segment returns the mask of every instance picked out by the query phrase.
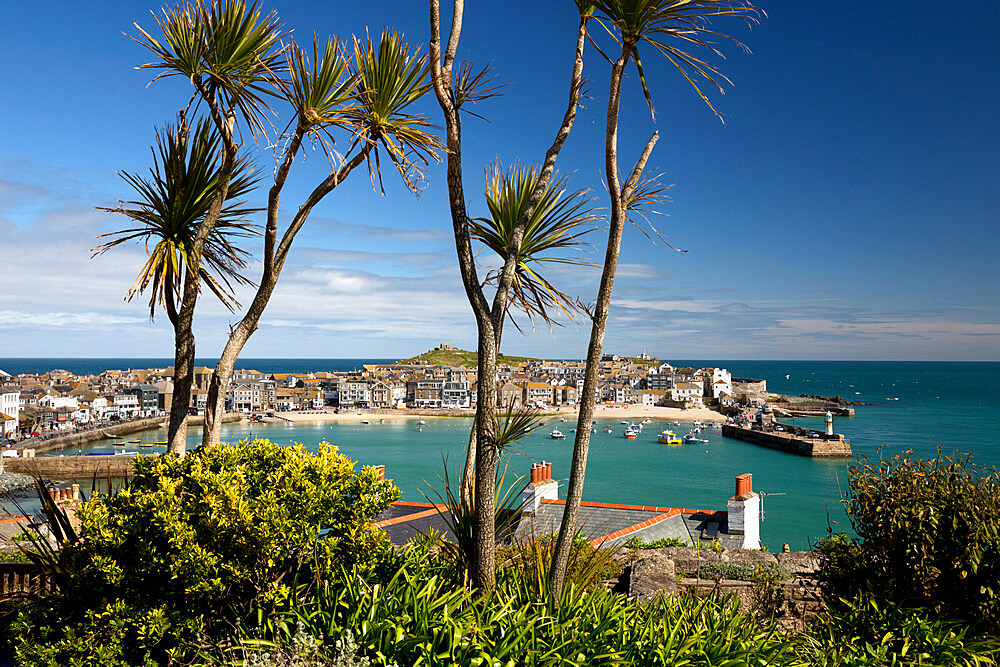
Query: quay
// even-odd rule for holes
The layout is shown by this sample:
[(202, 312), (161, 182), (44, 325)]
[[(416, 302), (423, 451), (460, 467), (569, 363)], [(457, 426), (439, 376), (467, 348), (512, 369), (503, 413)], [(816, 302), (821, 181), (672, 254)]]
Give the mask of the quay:
[(155, 456), (157, 454), (139, 454), (133, 455), (81, 456), (76, 455), (64, 456), (49, 456), (18, 458), (5, 458), (3, 463), (6, 472), (38, 476), (46, 480), (82, 480), (91, 479), (96, 475), (99, 479), (108, 476), (119, 478), (132, 473), (133, 461), (140, 457)]
[[(809, 457), (842, 458), (849, 458), (853, 456), (851, 445), (841, 434), (829, 433), (820, 433), (816, 431), (774, 422), (773, 425), (762, 426), (760, 425), (752, 426), (723, 425), (722, 436), (756, 444), (769, 448)], [(820, 437), (809, 437), (815, 433)], [(783, 430), (776, 430), (778, 425)]]

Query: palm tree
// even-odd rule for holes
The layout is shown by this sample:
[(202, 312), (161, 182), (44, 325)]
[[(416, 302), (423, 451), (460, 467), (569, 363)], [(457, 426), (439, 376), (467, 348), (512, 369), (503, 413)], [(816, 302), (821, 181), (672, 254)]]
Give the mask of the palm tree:
[[(148, 290), (150, 318), (154, 318), (157, 306), (163, 307), (177, 334), (179, 304), (187, 273), (197, 270), (199, 283), (204, 285), (231, 311), (237, 307), (233, 286), (252, 282), (241, 273), (247, 266), (248, 253), (236, 245), (239, 239), (259, 234), (246, 218), (257, 209), (249, 208), (240, 199), (254, 188), (258, 179), (251, 162), (244, 156), (236, 159), (226, 198), (218, 219), (203, 247), (201, 261), (196, 264), (192, 261), (194, 237), (212, 204), (222, 176), (218, 134), (209, 122), (199, 121), (190, 132), (183, 111), (176, 126), (156, 132), (156, 145), (153, 150), (154, 163), (147, 176), (124, 172), (120, 175), (136, 192), (138, 199), (120, 202), (119, 207), (98, 209), (125, 216), (136, 225), (97, 237), (107, 241), (92, 250), (94, 257), (113, 248), (134, 241), (146, 244), (147, 258), (127, 295), (127, 301)], [(183, 423), (190, 400), (190, 384), (174, 393), (171, 414), (178, 413), (176, 428), (183, 432)], [(183, 349), (186, 359), (175, 359), (175, 369), (185, 365), (193, 366), (194, 349), (192, 345)]]
[[(529, 216), (515, 258), (515, 267), (508, 300), (508, 318), (520, 329), (513, 317), (513, 311), (524, 313), (532, 324), (536, 317), (550, 326), (557, 323), (555, 317), (562, 315), (572, 318), (581, 308), (579, 302), (558, 289), (542, 272), (547, 266), (560, 265), (593, 266), (591, 262), (565, 256), (565, 250), (586, 245), (580, 238), (595, 229), (589, 225), (601, 219), (589, 205), (586, 190), (567, 191), (568, 180), (554, 172), (552, 178), (541, 187), (541, 197)], [(486, 198), (490, 217), (470, 220), (471, 237), (501, 258), (506, 258), (510, 252), (518, 222), (525, 213), (540, 179), (540, 172), (534, 167), (516, 167), (506, 172), (500, 163), (494, 163), (487, 176)], [(471, 435), (462, 480), (462, 498), (470, 496), (475, 473), (476, 440)], [(498, 284), (500, 270), (488, 272), (483, 284)], [(500, 440), (497, 436), (497, 448), (501, 449)]]
[[(193, 383), (194, 357), (193, 318), (200, 290), (201, 262), (205, 246), (221, 216), (237, 162), (244, 126), (255, 138), (264, 135), (269, 108), (265, 101), (274, 79), (282, 73), (283, 35), (274, 12), (264, 16), (256, 5), (247, 7), (245, 0), (196, 0), (185, 1), (154, 16), (161, 33), (159, 40), (137, 25), (138, 36), (132, 37), (153, 55), (153, 60), (138, 67), (159, 71), (155, 79), (178, 76), (191, 83), (196, 92), (189, 105), (206, 111), (219, 135), (221, 153), (217, 184), (210, 206), (200, 223), (188, 250), (188, 262), (175, 328), (175, 393), (186, 395)], [(183, 456), (186, 446), (183, 423), (187, 413), (181, 414), (179, 406), (171, 412), (168, 451)]]
[(721, 37), (742, 46), (736, 39), (710, 29), (710, 21), (722, 17), (739, 17), (753, 23), (761, 13), (747, 0), (593, 0), (596, 18), (620, 46), (620, 55), (612, 64), (607, 116), (605, 155), (605, 171), (611, 211), (606, 255), (597, 299), (592, 315), (593, 320), (565, 509), (549, 577), (557, 601), (561, 592), (576, 526), (582, 494), (594, 407), (592, 398), (597, 390), (598, 372), (624, 225), (631, 212), (655, 201), (658, 191), (652, 180), (643, 178), (643, 172), (659, 136), (655, 131), (649, 139), (625, 182), (619, 176), (617, 141), (622, 78), (627, 66), (633, 62), (652, 117), (654, 109), (639, 50), (640, 44), (650, 46), (670, 63), (694, 89), (701, 99), (718, 115), (700, 86), (708, 83), (719, 87), (728, 80), (697, 53), (707, 50), (709, 55), (723, 55), (709, 40)]
[[(277, 81), (279, 97), (292, 106), (294, 128), (279, 159), (279, 168), (269, 193), (262, 276), (256, 293), (242, 320), (232, 330), (210, 381), (203, 435), (203, 445), (219, 442), (226, 389), (239, 353), (253, 334), (272, 295), (294, 239), (315, 206), (361, 165), (366, 163), (371, 183), (382, 189), (381, 159), (387, 157), (410, 190), (419, 191), (423, 165), (436, 158), (439, 141), (429, 130), (429, 120), (409, 110), (428, 90), (427, 58), (408, 46), (397, 32), (386, 29), (377, 41), (354, 39), (351, 59), (347, 57), (337, 40), (328, 40), (323, 50), (314, 39), (311, 59), (293, 43), (286, 52), (287, 81)], [(331, 170), (298, 209), (279, 239), (277, 223), (280, 193), (304, 138), (313, 136), (330, 158)], [(332, 149), (332, 131), (344, 131), (351, 142), (342, 157)]]
[(535, 186), (517, 222), (511, 229), (503, 264), (495, 279), (496, 289), (491, 300), (487, 298), (477, 271), (472, 245), (472, 224), (466, 208), (462, 158), (461, 114), (464, 106), (490, 96), (480, 88), (489, 79), (483, 74), (472, 76), (470, 67), (456, 63), (464, 12), (464, 0), (452, 0), (451, 25), (446, 42), (441, 37), (440, 0), (429, 0), (431, 37), (430, 42), (431, 82), (445, 121), (448, 195), (458, 262), (464, 288), (477, 323), (477, 373), (479, 385), (475, 422), (469, 444), (469, 457), (475, 462), (474, 507), (474, 553), (470, 559), (473, 583), (479, 589), (491, 588), (495, 581), (495, 474), (500, 452), (495, 431), (495, 415), (498, 411), (496, 367), (504, 321), (508, 318), (508, 303), (518, 264), (519, 249), (530, 217), (553, 173), (558, 156), (574, 124), (581, 91), (584, 49), (591, 10), (587, 3), (577, 0), (579, 19), (567, 106), (552, 142), (546, 151)]

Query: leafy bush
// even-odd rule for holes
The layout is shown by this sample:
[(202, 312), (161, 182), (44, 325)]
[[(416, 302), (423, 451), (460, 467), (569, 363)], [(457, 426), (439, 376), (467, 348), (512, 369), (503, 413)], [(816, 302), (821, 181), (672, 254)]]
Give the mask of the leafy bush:
[(396, 498), (399, 492), (369, 467), (354, 475), (354, 463), (324, 442), (313, 455), (300, 446), (284, 447), (264, 440), (194, 450), (182, 459), (172, 455), (137, 460), (131, 484), (114, 496), (94, 497), (78, 509), (80, 540), (66, 543), (57, 555), (62, 595), (48, 599), (20, 620), (21, 639), (16, 653), (23, 664), (162, 664), (186, 652), (191, 642), (220, 635), (252, 605), (263, 609), (286, 599), (293, 577), (315, 578), (344, 565), (366, 572), (389, 546), (386, 534), (370, 528), (370, 521)]
[(643, 550), (670, 547), (691, 547), (690, 543), (680, 538), (668, 537), (650, 541), (645, 541), (639, 537), (634, 537), (625, 542), (625, 547), (631, 549)]
[(1000, 645), (996, 641), (970, 636), (967, 627), (960, 622), (929, 618), (926, 610), (903, 607), (892, 603), (880, 603), (870, 595), (863, 595), (852, 601), (843, 601), (818, 618), (801, 641), (801, 656), (816, 667), (907, 667), (911, 665), (950, 665), (968, 667), (991, 664), (1000, 651)]
[[(551, 533), (540, 535), (532, 531), (516, 541), (509, 547), (498, 550), (497, 561), (498, 567), (507, 569), (530, 587), (536, 597), (552, 596), (548, 576), (556, 548), (557, 534)], [(572, 543), (564, 582), (582, 590), (591, 590), (601, 582), (620, 576), (623, 567), (615, 558), (620, 548), (613, 545), (593, 546), (583, 532), (577, 532)]]
[(586, 592), (568, 584), (557, 605), (549, 596), (537, 596), (534, 584), (514, 569), (500, 567), (495, 588), (475, 594), (423, 567), (420, 555), (416, 550), (405, 557), (389, 581), (374, 583), (358, 573), (345, 571), (337, 580), (326, 580), (300, 592), (282, 612), (271, 617), (262, 631), (269, 638), (287, 642), (301, 627), (313, 637), (340, 638), (350, 632), (358, 647), (358, 654), (379, 664), (420, 665), (531, 665), (537, 667), (561, 665), (688, 665), (695, 667), (724, 664), (781, 667), (801, 664), (790, 641), (771, 630), (762, 630), (746, 616), (738, 612), (734, 599), (721, 603), (708, 599), (666, 598), (642, 606), (600, 587)]
[(770, 563), (753, 564), (729, 562), (711, 562), (703, 565), (700, 572), (703, 578), (720, 580), (724, 579), (757, 582), (778, 582), (791, 578), (790, 572), (776, 564)]
[(834, 536), (820, 544), (830, 595), (852, 599), (860, 589), (877, 590), (880, 596), (908, 605), (925, 607), (945, 617), (984, 622), (995, 631), (1000, 629), (1000, 476), (995, 469), (978, 467), (967, 453), (921, 460), (906, 453), (875, 465), (863, 458), (851, 466), (847, 511), (860, 541)]

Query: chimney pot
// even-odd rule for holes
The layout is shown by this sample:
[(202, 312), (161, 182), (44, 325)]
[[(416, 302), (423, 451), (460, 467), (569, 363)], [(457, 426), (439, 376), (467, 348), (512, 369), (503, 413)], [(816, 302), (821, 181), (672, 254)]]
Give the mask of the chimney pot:
[(543, 462), (544, 468), (544, 476), (543, 481), (549, 481), (552, 479), (551, 474), (552, 462)]
[(740, 497), (752, 493), (752, 474), (746, 473), (735, 477), (736, 486), (735, 487), (735, 496)]
[(537, 484), (539, 480), (539, 468), (538, 464), (532, 464), (530, 472), (530, 483)]

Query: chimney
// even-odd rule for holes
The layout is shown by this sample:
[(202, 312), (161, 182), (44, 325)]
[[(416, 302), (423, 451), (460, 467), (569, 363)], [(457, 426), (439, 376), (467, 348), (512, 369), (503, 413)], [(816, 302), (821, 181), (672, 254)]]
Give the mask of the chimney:
[(522, 492), (522, 512), (534, 513), (541, 505), (543, 499), (558, 500), (558, 483), (551, 476), (551, 462), (543, 462), (531, 465), (530, 480)]
[(760, 516), (760, 496), (752, 491), (752, 474), (746, 473), (735, 476), (735, 494), (728, 502), (728, 531), (730, 535), (743, 537), (741, 547), (745, 549), (761, 549), (759, 528)]
[(385, 480), (385, 465), (376, 465), (374, 467), (377, 473), (380, 480)]

